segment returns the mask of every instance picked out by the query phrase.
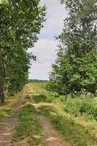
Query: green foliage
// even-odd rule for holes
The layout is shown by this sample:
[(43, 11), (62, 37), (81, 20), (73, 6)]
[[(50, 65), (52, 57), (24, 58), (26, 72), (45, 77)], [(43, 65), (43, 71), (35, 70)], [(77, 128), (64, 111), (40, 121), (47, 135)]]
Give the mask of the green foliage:
[(63, 31), (59, 37), (60, 43), (58, 53), (58, 57), (55, 64), (52, 67), (52, 71), (50, 75), (50, 82), (48, 86), (50, 90), (56, 91), (60, 94), (67, 94), (73, 92), (73, 93), (77, 91), (78, 92), (82, 90), (85, 90), (94, 94), (95, 94), (97, 86), (97, 52), (96, 48), (97, 48), (96, 42), (97, 36), (97, 24), (95, 23), (97, 20), (96, 16), (97, 12), (97, 6), (95, 1), (93, 0), (88, 1), (80, 0), (82, 1), (72, 0), (61, 0), (63, 4), (64, 2), (68, 11), (68, 16), (66, 19), (65, 18)]
[(92, 98), (88, 96), (80, 95), (78, 98), (76, 95), (76, 98), (69, 97), (65, 100), (64, 101), (64, 111), (68, 113), (72, 114), (76, 116), (85, 116), (87, 118), (89, 117), (90, 120), (93, 119), (97, 120), (97, 98)]
[(0, 24), (0, 92), (1, 102), (4, 102), (5, 92), (6, 88), (9, 89), (9, 92), (16, 92), (22, 88), (25, 84), (27, 82), (28, 76), (28, 70), (30, 66), (30, 59), (35, 59), (35, 55), (34, 57), (33, 54), (29, 54), (27, 51), (29, 47), (30, 48), (34, 46), (38, 39), (37, 35), (40, 33), (40, 30), (42, 26), (42, 22), (44, 22), (45, 11), (45, 7), (44, 6), (40, 6), (40, 1), (38, 0), (13, 1), (9, 0), (5, 0), (0, 2), (0, 19), (1, 17)]

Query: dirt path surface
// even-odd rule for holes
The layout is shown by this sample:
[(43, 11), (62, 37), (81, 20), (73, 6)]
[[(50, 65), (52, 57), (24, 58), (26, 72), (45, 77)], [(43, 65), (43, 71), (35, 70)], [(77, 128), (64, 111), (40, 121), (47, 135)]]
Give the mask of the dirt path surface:
[(11, 143), (12, 137), (15, 131), (15, 125), (17, 124), (18, 120), (18, 114), (20, 107), (23, 103), (24, 102), (23, 99), (25, 95), (25, 92), (26, 88), (25, 86), (22, 92), (21, 99), (18, 100), (13, 110), (12, 111), (10, 116), (2, 121), (0, 124), (0, 146), (11, 146)]
[(13, 136), (15, 126), (17, 122), (17, 112), (16, 112), (7, 119), (4, 119), (6, 120), (2, 122), (0, 129), (0, 146), (10, 146), (11, 138), (12, 140), (12, 134)]
[(41, 115), (40, 117), (39, 115), (40, 122), (43, 129), (43, 133), (44, 141), (43, 142), (44, 146), (68, 146), (64, 141), (61, 135), (55, 130), (53, 126), (45, 117)]
[[(21, 95), (21, 99), (18, 100), (15, 106), (10, 115), (10, 116), (3, 120), (0, 124), (0, 146), (11, 146), (12, 137), (15, 131), (15, 127), (18, 121), (18, 114), (21, 107), (24, 103), (24, 98), (26, 95), (26, 93), (28, 89), (26, 88), (29, 88), (25, 86), (23, 90)], [(63, 138), (61, 134), (59, 134), (55, 128), (53, 126), (46, 118), (47, 117), (44, 117), (38, 109), (37, 103), (36, 105), (34, 102), (33, 106), (35, 107), (37, 116), (39, 120), (43, 130), (42, 129), (43, 134), (42, 132), (43, 138), (43, 146), (70, 146), (66, 143), (65, 143)], [(26, 144), (22, 145), (25, 146), (26, 146)]]
[(64, 140), (63, 136), (59, 133), (58, 132), (48, 120), (45, 116), (41, 115), (40, 109), (39, 111), (38, 109), (38, 105), (34, 103), (33, 105), (35, 108), (38, 115), (38, 118), (42, 127), (43, 131), (42, 136), (43, 134), (43, 146), (69, 146), (69, 144), (67, 144)]

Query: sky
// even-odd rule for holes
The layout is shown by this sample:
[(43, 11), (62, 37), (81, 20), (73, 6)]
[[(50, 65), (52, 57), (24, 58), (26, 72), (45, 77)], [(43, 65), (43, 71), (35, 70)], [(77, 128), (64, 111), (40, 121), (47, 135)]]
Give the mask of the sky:
[(56, 58), (57, 58), (56, 53), (58, 42), (57, 40), (56, 42), (55, 36), (57, 36), (61, 33), (63, 26), (64, 22), (63, 21), (65, 18), (67, 14), (66, 13), (66, 9), (65, 11), (64, 5), (60, 4), (60, 0), (41, 0), (41, 5), (46, 5), (47, 9), (46, 19), (47, 19), (45, 23), (44, 22), (44, 27), (42, 28), (40, 33), (39, 35), (39, 39), (37, 43), (35, 45), (33, 49), (32, 47), (29, 51), (36, 55), (37, 59), (36, 61), (31, 60), (31, 69), (29, 71), (29, 79), (33, 79), (48, 80), (49, 78), (49, 74), (52, 68), (52, 64), (55, 62)]

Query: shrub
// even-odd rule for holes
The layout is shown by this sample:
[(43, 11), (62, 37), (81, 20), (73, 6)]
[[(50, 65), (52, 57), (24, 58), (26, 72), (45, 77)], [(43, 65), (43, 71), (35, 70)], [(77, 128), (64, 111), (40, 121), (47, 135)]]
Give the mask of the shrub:
[(82, 97), (78, 98), (80, 97), (72, 98), (70, 97), (65, 100), (64, 103), (64, 108), (65, 112), (72, 114), (76, 116), (83, 115), (89, 117), (93, 117), (96, 121), (97, 119), (97, 98), (85, 97), (80, 96)]

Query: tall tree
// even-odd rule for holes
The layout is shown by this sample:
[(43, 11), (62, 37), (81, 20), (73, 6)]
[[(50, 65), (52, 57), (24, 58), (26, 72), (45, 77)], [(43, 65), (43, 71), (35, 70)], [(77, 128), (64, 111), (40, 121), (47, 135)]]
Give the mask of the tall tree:
[(97, 18), (97, 2), (94, 0), (61, 0), (62, 3), (65, 3), (66, 7), (68, 11), (68, 15), (69, 15), (65, 20), (64, 24), (63, 33), (61, 35), (61, 40), (67, 48), (73, 54), (81, 56), (82, 54), (82, 56), (89, 51), (93, 50), (91, 49), (96, 49), (97, 45), (96, 41), (97, 35), (97, 22), (96, 24)]
[[(6, 86), (7, 84), (7, 80), (10, 81), (9, 86), (12, 82), (13, 76), (14, 76), (14, 79), (17, 80), (18, 83), (20, 78), (21, 79), (21, 83), (18, 84), (23, 84), (24, 80), (23, 81), (24, 77), (27, 78), (27, 75), (24, 75), (25, 73), (28, 74), (29, 58), (27, 54), (27, 49), (34, 46), (34, 43), (38, 40), (37, 33), (38, 35), (42, 26), (42, 22), (44, 21), (45, 11), (45, 6), (41, 7), (39, 4), (40, 1), (38, 0), (23, 0), (19, 1), (15, 0), (3, 0), (0, 4), (0, 50), (0, 69), (1, 67), (0, 73), (0, 77), (2, 80), (0, 88), (1, 92), (1, 100), (2, 104), (4, 102)], [(12, 72), (11, 73), (13, 72), (13, 75), (11, 75), (10, 74), (11, 69), (12, 71), (12, 67), (14, 68)]]
[[(59, 37), (60, 42), (59, 49), (58, 58), (55, 65), (53, 65), (53, 69), (50, 76), (51, 81), (53, 86), (57, 84), (56, 88), (58, 92), (62, 91), (61, 93), (63, 94), (78, 91), (82, 91), (80, 90), (85, 89), (90, 92), (94, 93), (96, 89), (97, 85), (97, 75), (96, 77), (97, 67), (96, 65), (97, 61), (97, 11), (97, 4), (96, 0), (61, 0), (62, 3), (65, 4), (66, 8), (68, 12), (68, 16), (64, 21), (64, 26), (63, 31)], [(60, 51), (63, 49), (63, 52)], [(59, 88), (62, 87), (62, 90)], [(60, 57), (60, 53), (62, 54)]]

